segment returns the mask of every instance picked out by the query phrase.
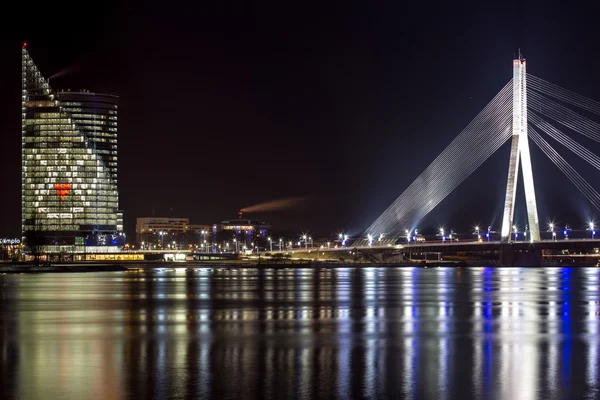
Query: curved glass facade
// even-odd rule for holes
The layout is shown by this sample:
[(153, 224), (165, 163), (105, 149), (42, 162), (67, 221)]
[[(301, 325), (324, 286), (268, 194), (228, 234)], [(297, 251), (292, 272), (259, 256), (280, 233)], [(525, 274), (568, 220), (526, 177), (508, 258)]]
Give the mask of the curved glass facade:
[(54, 92), (40, 72), (24, 46), (22, 50), (22, 228), (25, 245), (43, 245), (46, 252), (61, 251), (93, 251), (93, 247), (122, 246), (124, 239), (122, 232), (122, 214), (118, 209), (117, 170), (117, 96), (85, 92)]

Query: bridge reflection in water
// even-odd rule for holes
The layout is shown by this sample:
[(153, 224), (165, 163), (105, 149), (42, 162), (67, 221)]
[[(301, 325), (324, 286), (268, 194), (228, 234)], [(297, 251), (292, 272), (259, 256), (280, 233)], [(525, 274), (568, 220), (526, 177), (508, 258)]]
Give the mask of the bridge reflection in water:
[(600, 269), (539, 268), (342, 268), (336, 269), (238, 270), (204, 270), (173, 272), (17, 275), (2, 276), (3, 298), (0, 316), (1, 374), (3, 398), (109, 399), (113, 398), (355, 398), (388, 396), (398, 398), (595, 398), (599, 389)]

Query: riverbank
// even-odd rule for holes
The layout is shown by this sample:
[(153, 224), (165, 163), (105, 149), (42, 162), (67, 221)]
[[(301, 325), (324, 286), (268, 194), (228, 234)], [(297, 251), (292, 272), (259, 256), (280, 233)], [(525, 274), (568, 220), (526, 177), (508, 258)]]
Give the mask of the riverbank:
[(121, 265), (111, 264), (59, 264), (43, 265), (21, 264), (0, 264), (0, 273), (62, 273), (85, 272), (103, 272), (126, 271), (129, 269)]
[(100, 263), (88, 262), (43, 264), (37, 266), (25, 263), (0, 264), (0, 273), (32, 273), (97, 272), (166, 270), (190, 270), (206, 268), (233, 269), (257, 269), (318, 268), (337, 268), (360, 267), (364, 268), (399, 267), (451, 267), (470, 266), (465, 263), (447, 262), (410, 263), (406, 262), (402, 263), (355, 263), (300, 261), (276, 262), (259, 262), (255, 260), (239, 260), (235, 261), (191, 262), (106, 262)]

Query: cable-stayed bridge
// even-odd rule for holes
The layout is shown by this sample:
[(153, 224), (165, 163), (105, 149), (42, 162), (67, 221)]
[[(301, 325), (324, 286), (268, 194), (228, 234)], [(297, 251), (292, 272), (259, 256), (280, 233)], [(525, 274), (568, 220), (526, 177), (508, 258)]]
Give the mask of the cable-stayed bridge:
[[(540, 226), (538, 215), (534, 176), (529, 148), (530, 139), (595, 207), (600, 211), (600, 194), (553, 146), (554, 142), (579, 157), (596, 169), (600, 169), (600, 158), (576, 139), (590, 140), (600, 143), (600, 124), (592, 119), (600, 114), (600, 103), (537, 77), (526, 72), (526, 60), (520, 55), (513, 62), (513, 77), (467, 126), (369, 227), (352, 246), (359, 248), (409, 245), (421, 220), (441, 202), (506, 142), (511, 141), (500, 241), (496, 245), (513, 241), (517, 237), (514, 233), (514, 213), (519, 172), (523, 175), (528, 227), (527, 238), (530, 243), (541, 243)], [(443, 245), (454, 246), (459, 245), (451, 240)]]

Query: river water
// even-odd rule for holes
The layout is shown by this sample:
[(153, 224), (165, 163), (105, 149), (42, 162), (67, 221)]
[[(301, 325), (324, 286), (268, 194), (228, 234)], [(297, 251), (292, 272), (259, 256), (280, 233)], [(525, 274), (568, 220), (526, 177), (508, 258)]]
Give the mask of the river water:
[(4, 399), (136, 399), (199, 398), (238, 399), (269, 398), (403, 398), (412, 399), (462, 398), (525, 399), (600, 398), (600, 317), (599, 268), (342, 268), (269, 270), (219, 269), (100, 273), (0, 275), (0, 397)]

